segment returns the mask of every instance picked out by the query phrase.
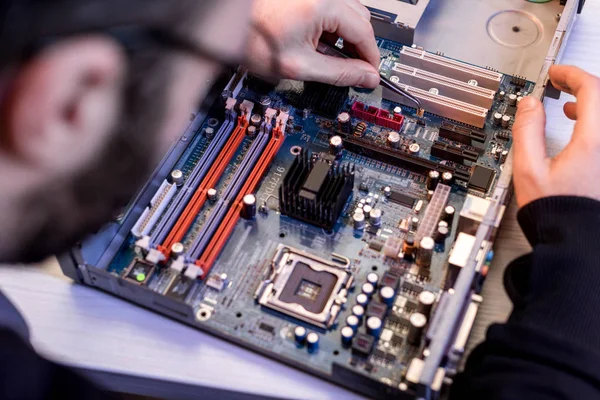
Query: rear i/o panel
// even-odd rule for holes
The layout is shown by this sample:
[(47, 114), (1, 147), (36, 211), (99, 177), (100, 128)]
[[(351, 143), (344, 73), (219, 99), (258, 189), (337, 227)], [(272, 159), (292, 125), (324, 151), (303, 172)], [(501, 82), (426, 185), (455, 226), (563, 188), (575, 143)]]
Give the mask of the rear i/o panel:
[[(72, 253), (78, 267), (70, 270), (63, 257), (63, 270), (74, 278), (374, 398), (415, 398), (426, 386), (428, 393), (439, 393), (453, 380), (480, 301), (477, 284), (471, 287), (453, 329), (441, 330), (454, 301), (450, 293), (461, 280), (461, 273), (474, 261), (478, 272), (491, 262), (491, 237), (476, 238), (488, 222), (487, 213), (496, 206), (495, 190), (505, 184), (501, 172), (510, 161), (511, 127), (517, 102), (534, 90), (534, 83), (378, 38), (382, 56), (381, 73), (422, 100), (426, 113), (420, 117), (414, 108), (385, 92), (333, 88), (318, 84), (284, 81), (274, 88), (239, 69), (207, 114), (198, 115), (178, 145), (169, 153), (123, 219), (109, 229), (110, 239), (99, 235)], [(426, 354), (443, 354), (442, 360), (432, 368)], [(438, 344), (443, 331), (446, 345)]]

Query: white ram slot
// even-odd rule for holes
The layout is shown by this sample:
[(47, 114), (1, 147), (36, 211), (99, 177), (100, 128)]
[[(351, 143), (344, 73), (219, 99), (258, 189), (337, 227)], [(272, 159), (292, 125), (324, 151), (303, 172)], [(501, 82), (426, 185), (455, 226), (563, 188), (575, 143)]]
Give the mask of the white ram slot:
[(134, 226), (131, 232), (134, 236), (140, 238), (150, 233), (156, 223), (177, 191), (176, 185), (164, 180), (160, 187), (152, 199), (149, 206), (144, 211)]

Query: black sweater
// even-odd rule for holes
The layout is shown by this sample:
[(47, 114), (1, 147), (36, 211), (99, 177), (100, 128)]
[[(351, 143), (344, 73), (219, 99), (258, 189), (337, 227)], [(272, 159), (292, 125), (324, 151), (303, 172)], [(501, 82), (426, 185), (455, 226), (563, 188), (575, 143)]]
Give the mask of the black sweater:
[[(584, 198), (568, 197), (554, 197), (535, 201), (518, 212), (518, 220), (533, 249), (532, 253), (519, 258), (510, 264), (505, 275), (505, 287), (515, 307), (507, 323), (490, 327), (485, 341), (475, 349), (468, 359), (465, 371), (457, 377), (450, 393), (451, 400), (476, 399), (494, 400), (531, 399), (600, 399), (600, 316), (595, 315), (600, 306), (600, 202)], [(22, 398), (93, 399), (107, 396), (82, 378), (63, 367), (47, 361), (35, 354), (23, 337), (5, 329), (0, 331), (0, 397), (13, 399)]]

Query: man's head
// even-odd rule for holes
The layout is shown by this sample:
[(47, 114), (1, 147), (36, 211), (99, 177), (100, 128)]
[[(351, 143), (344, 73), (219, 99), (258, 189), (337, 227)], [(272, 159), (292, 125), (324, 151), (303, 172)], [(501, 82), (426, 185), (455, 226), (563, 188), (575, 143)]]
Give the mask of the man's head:
[[(154, 165), (183, 130), (219, 70), (219, 62), (243, 55), (243, 46), (249, 24), (249, 0), (198, 1), (194, 0), (37, 0), (27, 1), (3, 1), (4, 22), (0, 39), (0, 181), (0, 261), (33, 261), (64, 250), (114, 216), (125, 206)], [(194, 44), (205, 57), (196, 56), (157, 40), (149, 33), (161, 30)]]

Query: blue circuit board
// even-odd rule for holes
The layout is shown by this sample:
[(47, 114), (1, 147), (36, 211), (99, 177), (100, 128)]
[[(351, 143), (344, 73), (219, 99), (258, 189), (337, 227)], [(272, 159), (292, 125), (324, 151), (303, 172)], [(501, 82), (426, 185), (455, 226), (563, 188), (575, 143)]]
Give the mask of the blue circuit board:
[[(207, 279), (194, 281), (181, 300), (198, 312), (204, 312), (201, 323), (227, 336), (318, 372), (330, 374), (334, 363), (341, 364), (379, 381), (397, 385), (401, 382), (409, 361), (423, 349), (406, 343), (407, 327), (390, 320), (383, 326), (393, 334), (375, 342), (373, 350), (367, 357), (356, 357), (350, 349), (341, 344), (340, 331), (368, 274), (374, 272), (379, 276), (391, 269), (401, 270), (403, 280), (413, 283), (418, 290), (401, 287), (397, 295), (407, 300), (393, 306), (391, 312), (399, 319), (407, 319), (412, 312), (419, 292), (425, 290), (438, 295), (444, 288), (447, 275), (447, 259), (452, 243), (451, 239), (436, 245), (430, 270), (427, 275), (421, 274), (411, 262), (385, 257), (376, 243), (385, 243), (389, 237), (402, 237), (405, 233), (400, 226), (402, 221), (418, 215), (413, 207), (391, 202), (384, 194), (385, 187), (423, 201), (426, 208), (428, 195), (425, 174), (389, 164), (345, 150), (337, 162), (355, 164), (354, 187), (333, 229), (324, 229), (281, 214), (279, 210), (278, 190), (295, 159), (299, 148), (316, 154), (329, 151), (329, 139), (335, 126), (335, 120), (318, 115), (311, 111), (294, 107), (292, 98), (301, 95), (302, 83), (284, 82), (268, 94), (273, 109), (289, 111), (285, 140), (255, 193), (261, 212), (252, 220), (240, 219), (222, 252), (210, 272), (210, 276), (219, 276), (222, 287), (207, 285)], [(343, 308), (332, 326), (324, 329), (289, 315), (266, 308), (257, 303), (256, 294), (261, 284), (268, 278), (274, 257), (280, 244), (331, 261), (333, 253), (348, 259), (354, 283), (348, 295), (348, 306)], [(532, 91), (534, 85), (530, 82), (518, 87), (511, 83), (512, 76), (505, 76), (499, 89), (507, 94), (504, 99), (496, 98), (485, 125), (486, 142), (478, 144), (482, 151), (476, 164), (492, 168), (496, 177), (501, 173), (502, 161), (495, 155), (498, 149), (509, 150), (512, 143), (509, 135), (504, 141), (496, 138), (508, 129), (492, 124), (493, 112), (514, 113), (506, 99), (512, 93)], [(401, 106), (404, 123), (400, 132), (403, 138), (419, 144), (421, 156), (433, 161), (444, 163), (442, 159), (430, 155), (431, 146), (436, 139), (460, 148), (463, 144), (439, 137), (439, 129), (445, 119), (428, 113), (420, 120), (413, 108)], [(222, 116), (210, 116), (199, 129), (175, 167), (182, 171), (185, 180), (205, 153), (212, 139), (204, 134), (208, 126), (217, 130), (224, 122)], [(129, 235), (107, 270), (122, 277), (134, 261), (143, 256), (136, 247), (137, 238)], [(382, 223), (377, 229), (360, 231), (354, 229), (352, 215), (361, 202), (376, 205), (382, 212)], [(343, 109), (348, 110), (357, 101), (392, 112), (399, 105), (382, 98), (381, 90), (365, 91), (350, 90), (350, 95)], [(254, 139), (246, 137), (236, 152), (215, 188), (221, 195), (230, 184)], [(150, 290), (165, 295), (179, 275), (168, 267), (159, 265), (146, 282)], [(484, 198), (488, 193), (468, 188), (466, 182), (455, 182), (447, 203), (460, 211), (468, 192)], [(214, 206), (208, 201), (196, 217), (182, 244), (187, 247), (203, 227)], [(309, 351), (295, 340), (294, 331), (299, 325), (319, 335), (319, 351)], [(384, 143), (390, 129), (366, 122), (365, 138)], [(247, 100), (257, 104), (263, 95), (244, 87), (237, 97), (238, 103)], [(398, 44), (384, 40), (378, 40), (383, 57), (396, 54), (401, 48)], [(452, 223), (449, 239), (455, 236), (457, 223)], [(352, 125), (363, 121), (353, 118)]]

